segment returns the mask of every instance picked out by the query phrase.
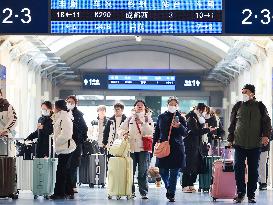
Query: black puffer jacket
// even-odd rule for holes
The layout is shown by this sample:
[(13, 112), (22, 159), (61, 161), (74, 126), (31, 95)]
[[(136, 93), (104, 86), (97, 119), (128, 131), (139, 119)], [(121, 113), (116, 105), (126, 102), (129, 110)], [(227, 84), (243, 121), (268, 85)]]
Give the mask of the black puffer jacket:
[(43, 125), (43, 129), (38, 129), (34, 132), (30, 134), (27, 138), (27, 140), (33, 140), (37, 138), (38, 138), (36, 152), (36, 157), (39, 158), (44, 158), (45, 156), (48, 157), (49, 155), (49, 137), (53, 132), (53, 128), (52, 119), (49, 117), (51, 116), (43, 116), (39, 118), (38, 123), (42, 123), (40, 124)]
[(184, 140), (185, 149), (186, 157), (186, 167), (184, 171), (188, 172), (189, 173), (200, 173), (202, 165), (202, 135), (206, 134), (210, 132), (210, 129), (206, 128), (202, 128), (204, 126), (199, 123), (198, 116), (193, 112), (195, 111), (192, 111), (186, 115), (188, 131), (188, 135)]
[(83, 113), (81, 111), (80, 112), (76, 106), (72, 111), (73, 118), (73, 139), (76, 143), (78, 146), (78, 144), (82, 144), (87, 138), (87, 134), (88, 128), (85, 121), (83, 117)]

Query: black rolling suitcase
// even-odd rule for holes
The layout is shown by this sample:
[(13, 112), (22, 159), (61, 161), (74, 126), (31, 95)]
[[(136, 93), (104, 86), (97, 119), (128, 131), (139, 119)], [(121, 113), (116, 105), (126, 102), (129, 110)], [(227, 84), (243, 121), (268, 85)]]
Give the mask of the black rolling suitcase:
[(90, 156), (84, 156), (84, 154), (81, 158), (81, 161), (79, 169), (79, 183), (78, 181), (79, 186), (82, 184), (89, 184), (89, 163), (90, 159), (89, 161)]
[(0, 137), (0, 142), (1, 146), (0, 147), (5, 147), (7, 148), (1, 150), (0, 157), (0, 197), (2, 198), (6, 198), (8, 197), (14, 199), (18, 199), (17, 183), (16, 176), (16, 158), (14, 157), (8, 157), (9, 151), (9, 139), (5, 137)]

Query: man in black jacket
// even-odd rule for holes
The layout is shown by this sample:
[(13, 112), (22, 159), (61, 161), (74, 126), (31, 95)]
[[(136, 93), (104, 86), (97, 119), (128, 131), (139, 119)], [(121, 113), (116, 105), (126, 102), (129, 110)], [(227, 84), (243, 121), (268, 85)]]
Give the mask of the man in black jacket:
[(83, 113), (79, 111), (77, 107), (75, 106), (79, 103), (78, 102), (77, 98), (74, 96), (70, 96), (66, 99), (68, 111), (72, 113), (74, 119), (73, 122), (73, 139), (76, 143), (77, 147), (76, 150), (72, 153), (71, 164), (71, 172), (72, 182), (74, 186), (74, 191), (77, 192), (76, 188), (77, 178), (77, 168), (79, 167), (81, 159), (82, 147), (83, 142), (87, 139), (87, 134), (88, 128), (83, 117)]
[(258, 176), (258, 169), (261, 149), (262, 145), (266, 146), (269, 142), (269, 138), (271, 133), (271, 120), (266, 109), (265, 105), (261, 102), (256, 101), (255, 94), (255, 86), (250, 84), (246, 84), (242, 90), (243, 98), (243, 102), (239, 102), (235, 104), (232, 110), (230, 121), (228, 140), (230, 143), (230, 145), (234, 145), (235, 151), (235, 165), (234, 165), (237, 190), (238, 197), (235, 199), (236, 203), (241, 203), (244, 199), (246, 193), (245, 172), (245, 160), (247, 159), (248, 168), (248, 172), (247, 195), (249, 203), (256, 203), (255, 198), (255, 192), (257, 188)]

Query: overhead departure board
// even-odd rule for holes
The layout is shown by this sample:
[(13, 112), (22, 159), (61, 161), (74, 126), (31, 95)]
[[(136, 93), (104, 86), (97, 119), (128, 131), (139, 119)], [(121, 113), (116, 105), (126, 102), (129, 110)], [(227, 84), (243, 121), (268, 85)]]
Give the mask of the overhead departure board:
[(176, 34), (183, 33), (187, 34), (204, 33), (222, 33), (222, 0), (189, 0), (185, 1), (177, 0), (117, 0), (83, 0), (79, 1), (75, 0), (51, 0), (51, 33), (75, 33), (116, 34)]
[(104, 34), (109, 35), (118, 34), (125, 35), (129, 34), (138, 35), (221, 35), (248, 34), (273, 34), (273, 3), (269, 0), (168, 0), (1, 0), (0, 7), (0, 34), (84, 34), (91, 35)]
[(109, 75), (108, 78), (108, 89), (111, 90), (163, 90), (175, 90), (175, 76), (166, 76), (138, 75)]

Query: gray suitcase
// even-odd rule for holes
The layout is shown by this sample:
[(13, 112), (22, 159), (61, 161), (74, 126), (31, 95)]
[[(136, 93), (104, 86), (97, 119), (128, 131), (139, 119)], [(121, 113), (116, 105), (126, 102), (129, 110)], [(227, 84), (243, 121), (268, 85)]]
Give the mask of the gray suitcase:
[(107, 156), (103, 154), (92, 154), (90, 157), (90, 187), (93, 188), (95, 184), (96, 185), (101, 185), (103, 189), (105, 187), (106, 179), (106, 158)]
[(17, 189), (20, 190), (32, 190), (33, 176), (33, 160), (25, 160), (24, 161), (23, 156), (20, 156), (16, 158), (17, 179)]

